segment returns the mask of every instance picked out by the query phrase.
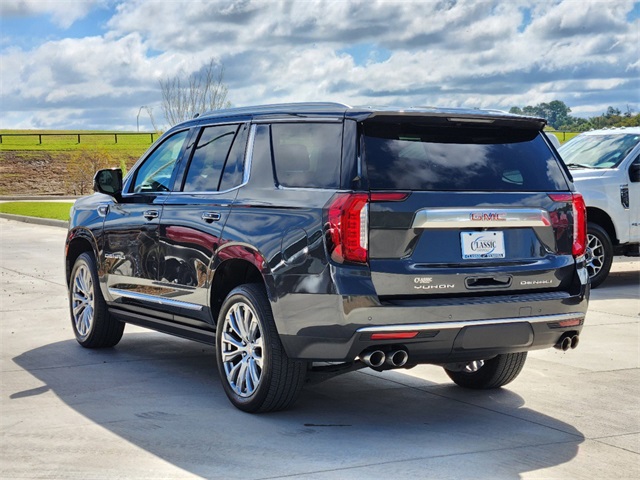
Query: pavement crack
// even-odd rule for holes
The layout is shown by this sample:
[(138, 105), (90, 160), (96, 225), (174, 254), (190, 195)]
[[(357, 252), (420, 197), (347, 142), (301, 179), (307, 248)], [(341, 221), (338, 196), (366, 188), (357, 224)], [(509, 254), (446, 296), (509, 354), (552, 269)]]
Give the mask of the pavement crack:
[[(579, 435), (568, 431), (539, 422), (538, 422), (515, 415), (497, 410), (492, 408), (476, 404), (459, 399), (440, 394), (431, 390), (410, 385), (391, 379), (384, 379), (388, 381), (404, 387), (431, 394), (449, 401), (454, 401), (469, 406), (475, 407), (501, 415), (547, 428), (572, 436), (579, 439), (585, 439), (584, 435)], [(377, 376), (360, 371), (358, 373), (376, 378), (380, 378)]]
[(54, 281), (27, 273), (12, 269), (2, 266), (1, 269), (20, 275), (21, 275), (38, 280), (54, 284), (54, 285), (61, 286), (66, 288), (66, 284)]
[(284, 478), (306, 477), (312, 475), (335, 472), (340, 472), (360, 469), (363, 468), (397, 464), (403, 464), (408, 462), (412, 462), (430, 460), (480, 454), (484, 454), (514, 450), (527, 449), (557, 445), (562, 445), (576, 443), (576, 440), (563, 441), (542, 443), (512, 447), (507, 447), (487, 449), (480, 449), (474, 451), (416, 457), (357, 465), (339, 468), (327, 469), (294, 473), (290, 474), (265, 477), (257, 477), (253, 480), (270, 480)]

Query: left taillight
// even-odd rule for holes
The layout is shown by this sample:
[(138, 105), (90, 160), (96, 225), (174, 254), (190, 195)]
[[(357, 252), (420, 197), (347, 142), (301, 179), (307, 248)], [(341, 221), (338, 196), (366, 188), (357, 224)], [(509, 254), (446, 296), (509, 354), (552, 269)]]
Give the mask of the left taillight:
[(339, 263), (348, 262), (366, 264), (368, 259), (368, 215), (369, 195), (365, 193), (340, 193), (331, 198), (327, 206), (326, 236), (330, 255), (333, 260)]

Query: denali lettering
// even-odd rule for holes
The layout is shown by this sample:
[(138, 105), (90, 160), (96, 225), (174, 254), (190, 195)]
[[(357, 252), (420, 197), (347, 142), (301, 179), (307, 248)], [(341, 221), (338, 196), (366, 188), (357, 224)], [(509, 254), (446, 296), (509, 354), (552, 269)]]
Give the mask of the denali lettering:
[(487, 213), (475, 212), (470, 213), (470, 219), (473, 221), (506, 221), (506, 212), (495, 212)]
[(534, 280), (532, 281), (522, 281), (521, 280), (520, 285), (537, 285), (548, 284), (552, 284), (555, 282), (552, 280)]
[(427, 284), (433, 283), (431, 282), (433, 281), (432, 277), (415, 277), (414, 279), (414, 283)]

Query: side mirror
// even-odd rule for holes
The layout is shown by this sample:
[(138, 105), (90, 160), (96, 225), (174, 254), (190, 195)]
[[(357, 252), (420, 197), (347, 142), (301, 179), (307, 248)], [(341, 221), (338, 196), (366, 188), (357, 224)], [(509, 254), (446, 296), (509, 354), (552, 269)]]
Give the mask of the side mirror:
[(640, 182), (640, 163), (637, 158), (630, 166), (628, 171), (630, 179), (631, 182), (636, 183)]
[(118, 198), (122, 192), (122, 172), (120, 168), (113, 168), (111, 169), (104, 169), (97, 172), (94, 177), (94, 191)]

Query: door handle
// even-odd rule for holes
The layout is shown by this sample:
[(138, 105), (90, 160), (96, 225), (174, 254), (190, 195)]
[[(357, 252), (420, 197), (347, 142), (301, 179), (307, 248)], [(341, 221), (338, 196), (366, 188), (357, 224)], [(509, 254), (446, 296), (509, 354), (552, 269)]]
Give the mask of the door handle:
[(143, 215), (147, 220), (151, 220), (158, 217), (159, 216), (159, 212), (156, 210), (148, 210), (143, 213)]
[(210, 223), (214, 222), (215, 221), (219, 221), (221, 217), (220, 213), (214, 212), (204, 212), (201, 217), (205, 222)]

